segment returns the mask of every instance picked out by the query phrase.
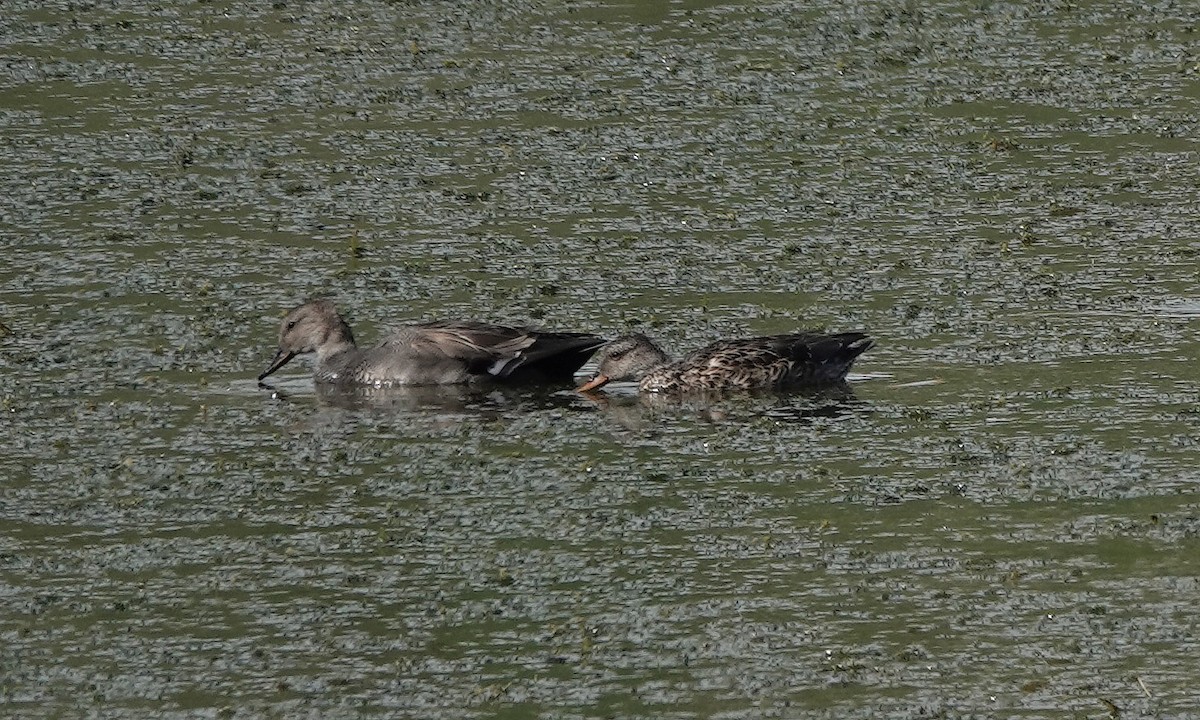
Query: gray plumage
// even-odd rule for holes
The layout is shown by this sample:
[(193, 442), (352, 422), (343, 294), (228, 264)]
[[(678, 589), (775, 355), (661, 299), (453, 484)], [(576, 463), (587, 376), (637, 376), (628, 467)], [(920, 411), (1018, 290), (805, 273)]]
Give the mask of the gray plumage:
[(552, 333), (472, 321), (435, 321), (400, 327), (375, 347), (363, 349), (357, 346), (351, 329), (329, 300), (315, 300), (293, 309), (281, 321), (278, 350), (270, 364), (259, 377), (260, 381), (280, 369), (298, 354), (315, 353), (317, 357), (314, 376), (317, 381), (353, 385), (436, 385), (491, 381), (506, 382), (568, 380), (605, 340), (587, 333)]

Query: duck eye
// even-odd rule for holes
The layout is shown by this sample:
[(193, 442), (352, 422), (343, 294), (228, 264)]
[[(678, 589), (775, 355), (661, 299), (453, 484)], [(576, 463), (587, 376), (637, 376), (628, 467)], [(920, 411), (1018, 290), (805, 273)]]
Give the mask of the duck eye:
[(291, 330), (296, 326), (297, 322), (293, 320), (293, 321), (288, 322), (286, 326), (286, 330), (290, 331)]

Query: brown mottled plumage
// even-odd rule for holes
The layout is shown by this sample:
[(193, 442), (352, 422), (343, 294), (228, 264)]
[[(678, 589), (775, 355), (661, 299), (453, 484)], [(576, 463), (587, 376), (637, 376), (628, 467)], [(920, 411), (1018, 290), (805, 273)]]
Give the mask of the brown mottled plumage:
[(318, 355), (314, 375), (317, 381), (351, 385), (438, 385), (468, 383), (480, 380), (511, 382), (538, 380), (569, 379), (605, 340), (597, 336), (583, 333), (550, 333), (470, 321), (449, 321), (429, 322), (401, 327), (374, 348), (358, 349), (351, 330), (329, 300), (317, 300), (294, 308), (281, 322), (278, 352), (258, 380), (266, 378), (299, 354), (314, 352)]
[(718, 341), (691, 353), (679, 361), (674, 361), (645, 335), (637, 334), (619, 337), (600, 350), (598, 371), (592, 379), (578, 389), (585, 392), (596, 389), (613, 380), (639, 380), (639, 390), (646, 392), (681, 392), (685, 391), (778, 389), (808, 385), (826, 385), (841, 382), (858, 356), (874, 345), (873, 340), (862, 333), (825, 334), (807, 332), (792, 334), (756, 337)]

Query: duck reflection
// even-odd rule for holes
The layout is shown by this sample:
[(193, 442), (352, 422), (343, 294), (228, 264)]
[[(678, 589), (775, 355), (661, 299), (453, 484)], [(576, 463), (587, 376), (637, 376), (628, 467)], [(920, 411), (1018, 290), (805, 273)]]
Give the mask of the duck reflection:
[(629, 429), (642, 429), (657, 423), (665, 416), (693, 416), (710, 423), (742, 423), (765, 419), (781, 423), (811, 423), (821, 419), (839, 419), (868, 411), (868, 404), (858, 398), (846, 382), (815, 388), (801, 388), (785, 392), (771, 391), (746, 392), (730, 391), (699, 391), (680, 393), (639, 393), (634, 385), (626, 392), (580, 392), (581, 396), (617, 423)]
[(493, 384), (398, 386), (350, 386), (319, 382), (282, 382), (274, 385), (260, 382), (258, 387), (271, 391), (273, 398), (285, 401), (301, 401), (314, 395), (322, 407), (353, 411), (400, 412), (432, 412), (458, 414), (487, 414), (520, 410), (540, 410), (565, 407), (579, 403), (578, 395), (569, 386), (553, 389), (542, 386), (517, 386)]

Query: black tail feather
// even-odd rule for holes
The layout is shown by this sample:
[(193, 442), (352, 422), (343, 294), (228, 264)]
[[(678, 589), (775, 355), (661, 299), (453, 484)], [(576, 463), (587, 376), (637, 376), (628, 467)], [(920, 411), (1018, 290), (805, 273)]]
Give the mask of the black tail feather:
[(607, 342), (604, 338), (584, 333), (558, 333), (538, 332), (534, 343), (519, 354), (496, 364), (491, 370), (492, 375), (507, 382), (521, 382), (555, 380), (570, 380), (578, 369), (589, 360), (592, 354)]

